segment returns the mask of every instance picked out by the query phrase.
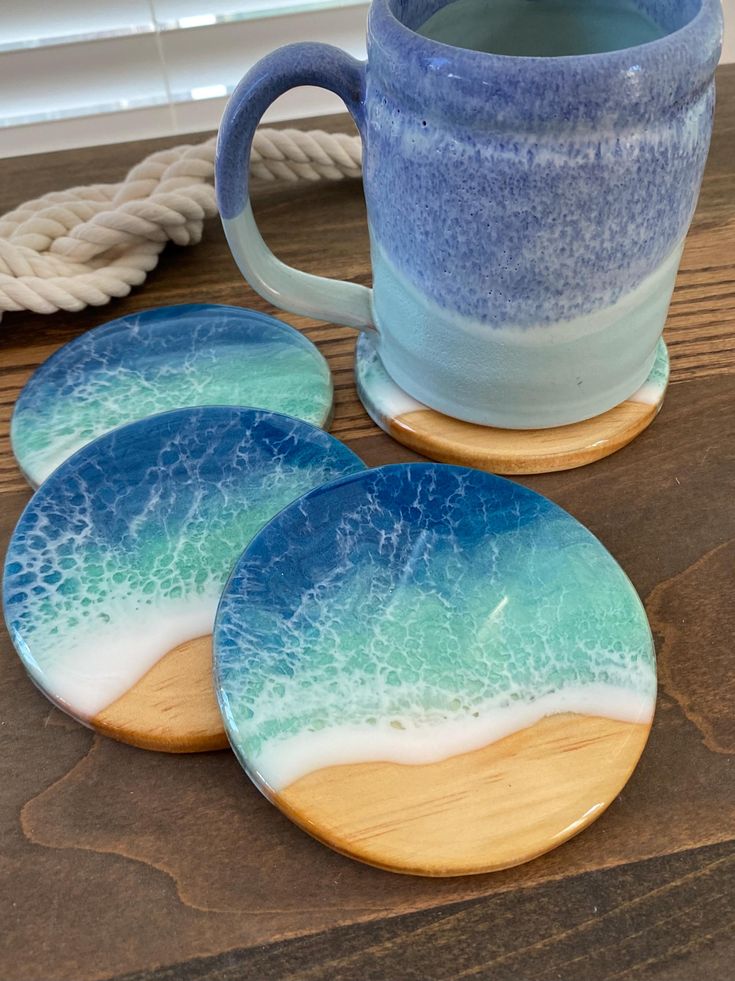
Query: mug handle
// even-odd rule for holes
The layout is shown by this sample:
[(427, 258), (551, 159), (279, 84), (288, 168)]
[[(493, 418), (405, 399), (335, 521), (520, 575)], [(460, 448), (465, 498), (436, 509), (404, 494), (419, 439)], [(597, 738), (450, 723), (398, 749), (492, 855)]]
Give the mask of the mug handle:
[(215, 183), (218, 204), (228, 244), (242, 274), (257, 292), (276, 306), (291, 312), (373, 332), (372, 290), (361, 285), (309, 274), (286, 265), (273, 255), (257, 228), (248, 195), (249, 161), (254, 134), (264, 112), (275, 99), (291, 88), (302, 85), (315, 85), (334, 92), (344, 101), (363, 139), (365, 75), (365, 64), (333, 46), (321, 43), (301, 42), (282, 47), (260, 60), (239, 83), (226, 107), (219, 130), (215, 161)]

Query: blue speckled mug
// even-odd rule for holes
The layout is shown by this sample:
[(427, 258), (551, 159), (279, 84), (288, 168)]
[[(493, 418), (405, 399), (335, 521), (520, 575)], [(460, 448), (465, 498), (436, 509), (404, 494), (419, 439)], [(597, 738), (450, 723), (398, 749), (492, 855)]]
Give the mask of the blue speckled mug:
[[(476, 423), (511, 428), (549, 427), (579, 421), (606, 411), (635, 393), (649, 374), (666, 317), (687, 229), (696, 203), (711, 134), (715, 70), (721, 46), (722, 18), (719, 0), (633, 0), (638, 9), (658, 25), (663, 36), (648, 43), (603, 53), (541, 58), (489, 54), (432, 41), (416, 32), (447, 0), (373, 0), (369, 20), (367, 65), (330, 46), (310, 43), (287, 46), (266, 57), (242, 80), (227, 107), (220, 130), (216, 167), (218, 199), (230, 247), (245, 277), (263, 296), (287, 310), (377, 332), (378, 350), (388, 372), (412, 397), (448, 415)], [(252, 137), (265, 108), (288, 88), (304, 84), (321, 85), (343, 97), (364, 142), (364, 177), (374, 273), (374, 289), (308, 275), (284, 265), (264, 246), (248, 202), (248, 161)]]

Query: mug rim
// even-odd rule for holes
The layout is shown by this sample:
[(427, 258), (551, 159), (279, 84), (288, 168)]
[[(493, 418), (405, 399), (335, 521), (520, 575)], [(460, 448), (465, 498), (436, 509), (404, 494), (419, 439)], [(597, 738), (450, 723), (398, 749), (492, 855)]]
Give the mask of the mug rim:
[[(681, 27), (654, 40), (631, 46), (604, 51), (580, 54), (543, 56), (533, 55), (512, 55), (481, 51), (428, 38), (402, 22), (391, 9), (391, 0), (371, 0), (371, 14), (378, 14), (379, 20), (383, 19), (398, 36), (419, 44), (428, 55), (432, 50), (445, 55), (449, 51), (455, 52), (455, 57), (466, 58), (475, 65), (495, 63), (499, 66), (520, 63), (539, 65), (539, 63), (580, 68), (586, 65), (598, 66), (601, 62), (613, 60), (616, 56), (627, 55), (631, 52), (654, 52), (661, 48), (686, 42), (691, 34), (696, 33), (699, 27), (709, 18), (714, 26), (722, 17), (721, 0), (700, 0), (699, 9), (693, 18)], [(722, 26), (720, 26), (720, 44), (722, 41)], [(447, 0), (447, 6), (453, 0)]]

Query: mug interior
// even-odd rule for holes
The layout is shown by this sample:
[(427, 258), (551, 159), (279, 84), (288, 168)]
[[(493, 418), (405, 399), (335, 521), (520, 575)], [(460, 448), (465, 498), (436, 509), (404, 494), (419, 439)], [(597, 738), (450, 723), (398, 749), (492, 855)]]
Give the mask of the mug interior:
[[(703, 0), (608, 0), (605, 6), (613, 9), (618, 6), (630, 10), (631, 6), (637, 11), (649, 18), (661, 31), (663, 37), (679, 30), (691, 22), (701, 10)], [(388, 5), (391, 12), (398, 21), (412, 31), (418, 32), (431, 17), (455, 0), (388, 0)], [(544, 4), (545, 0), (512, 0), (520, 10), (532, 2), (534, 6)], [(487, 0), (488, 6), (492, 6), (493, 0)]]

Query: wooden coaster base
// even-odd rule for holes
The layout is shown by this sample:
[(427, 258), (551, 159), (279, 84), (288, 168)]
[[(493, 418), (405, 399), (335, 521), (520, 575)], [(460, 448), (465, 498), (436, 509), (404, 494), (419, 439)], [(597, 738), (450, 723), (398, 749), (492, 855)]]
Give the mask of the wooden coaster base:
[(212, 682), (212, 637), (208, 635), (181, 644), (162, 658), (126, 693), (89, 721), (92, 727), (103, 734), (144, 749), (180, 753), (222, 749), (228, 746)]
[(367, 412), (376, 424), (399, 442), (418, 453), (438, 462), (468, 466), (503, 475), (527, 475), (572, 469), (595, 462), (614, 453), (632, 441), (653, 422), (662, 406), (668, 381), (668, 356), (665, 345), (661, 340), (654, 369), (643, 387), (628, 400), (600, 416), (567, 426), (533, 430), (509, 430), (477, 425), (446, 416), (412, 399), (388, 376), (370, 339), (363, 335), (358, 343), (355, 368), (358, 393)]
[(633, 771), (648, 738), (650, 726), (575, 714), (554, 715), (481, 749), (429, 765), (406, 765), (384, 762), (327, 767), (300, 778), (275, 797), (275, 803), (308, 832), (348, 856), (393, 871), (430, 876), (449, 876), (493, 871), (518, 865), (547, 852), (587, 827), (615, 799)]

